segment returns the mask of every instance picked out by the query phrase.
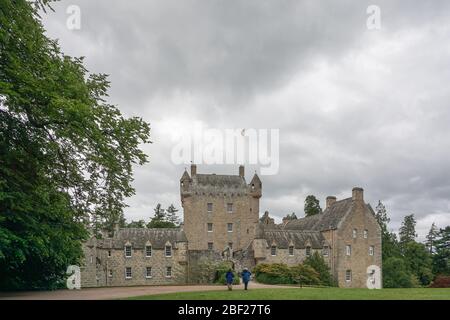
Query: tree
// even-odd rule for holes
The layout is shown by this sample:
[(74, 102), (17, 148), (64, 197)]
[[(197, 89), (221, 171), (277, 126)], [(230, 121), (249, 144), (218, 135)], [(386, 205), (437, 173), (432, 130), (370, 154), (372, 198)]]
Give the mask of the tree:
[(167, 220), (167, 218), (165, 210), (161, 208), (161, 204), (158, 203), (154, 210), (154, 215), (151, 219), (151, 221), (147, 224), (147, 228), (175, 228), (176, 226), (175, 224)]
[(401, 255), (400, 249), (396, 234), (388, 230), (388, 226), (390, 219), (388, 216), (387, 211), (383, 203), (380, 200), (376, 208), (376, 212), (375, 216), (380, 226), (382, 234), (381, 233), (382, 239), (382, 261), (386, 261), (389, 257), (400, 257)]
[(435, 252), (435, 241), (439, 234), (439, 231), (434, 222), (433, 222), (429, 232), (427, 236), (426, 237), (426, 246), (431, 254)]
[(65, 276), (67, 265), (79, 263), (82, 254), (80, 241), (87, 237), (86, 225), (91, 224), (95, 233), (100, 227), (112, 230), (114, 224), (123, 220), (124, 198), (135, 194), (131, 184), (133, 177), (133, 165), (147, 163), (147, 157), (139, 147), (143, 143), (149, 142), (150, 127), (140, 118), (124, 118), (116, 107), (105, 102), (109, 83), (105, 74), (89, 74), (83, 64), (83, 59), (66, 56), (61, 51), (57, 42), (47, 38), (37, 13), (37, 7), (46, 7), (48, 1), (41, 1), (34, 4), (24, 0), (2, 0), (0, 6), (0, 289), (27, 289), (52, 287)]
[(433, 256), (432, 269), (435, 274), (439, 274), (450, 275), (450, 225), (445, 228), (440, 230), (437, 237), (435, 241), (435, 245), (436, 251)]
[(400, 245), (403, 246), (407, 243), (410, 242), (414, 242), (416, 237), (417, 237), (416, 230), (415, 232), (416, 221), (413, 214), (404, 217), (404, 220), (399, 231), (400, 241)]
[(414, 241), (409, 241), (404, 246), (404, 259), (408, 266), (411, 272), (419, 281), (421, 285), (429, 285), (433, 279), (432, 268), (432, 263), (431, 256), (425, 245)]
[(306, 196), (304, 209), (305, 213), (305, 216), (312, 216), (317, 214), (322, 213), (322, 209), (321, 209), (319, 200), (313, 195)]
[(408, 267), (403, 258), (396, 257), (392, 257), (383, 262), (383, 288), (408, 288), (413, 287), (415, 279), (414, 280), (414, 275), (410, 272)]
[(128, 228), (145, 228), (146, 226), (146, 224), (144, 220), (140, 220), (138, 221), (132, 221), (128, 224), (125, 226)]
[(322, 285), (327, 286), (333, 286), (333, 278), (332, 278), (330, 269), (327, 264), (323, 258), (324, 257), (317, 252), (314, 252), (312, 255), (307, 258), (304, 262), (305, 265), (308, 265), (314, 269), (318, 274), (319, 279)]
[(176, 207), (172, 204), (167, 208), (166, 213), (167, 211), (167, 221), (174, 224), (176, 226), (178, 226), (180, 224), (180, 220), (178, 216), (177, 217), (177, 213), (179, 210), (175, 208)]

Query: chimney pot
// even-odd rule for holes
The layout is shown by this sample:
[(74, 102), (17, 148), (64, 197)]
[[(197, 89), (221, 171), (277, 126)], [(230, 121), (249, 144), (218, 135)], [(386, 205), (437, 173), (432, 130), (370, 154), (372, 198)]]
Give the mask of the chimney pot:
[(197, 174), (197, 166), (194, 164), (192, 164), (191, 167), (191, 177), (192, 177)]

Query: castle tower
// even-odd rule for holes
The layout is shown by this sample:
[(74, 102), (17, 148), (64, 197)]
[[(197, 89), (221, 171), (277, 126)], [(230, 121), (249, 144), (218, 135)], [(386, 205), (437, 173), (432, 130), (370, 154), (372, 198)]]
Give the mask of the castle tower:
[(256, 173), (249, 185), (245, 181), (245, 168), (241, 165), (236, 175), (197, 174), (197, 166), (193, 164), (191, 168), (191, 176), (185, 171), (180, 180), (180, 192), (184, 216), (184, 228), (189, 244), (189, 250), (213, 250), (221, 252), (229, 246), (234, 251), (245, 248), (254, 238), (259, 216), (259, 200), (262, 194), (262, 184)]

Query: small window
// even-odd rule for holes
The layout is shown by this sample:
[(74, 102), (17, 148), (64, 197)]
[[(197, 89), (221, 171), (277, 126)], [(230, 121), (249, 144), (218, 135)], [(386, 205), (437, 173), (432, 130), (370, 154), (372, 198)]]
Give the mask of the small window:
[(212, 223), (208, 223), (207, 226), (207, 231), (209, 232), (213, 232), (213, 224)]
[(111, 257), (111, 250), (108, 250), (108, 257)]
[(367, 239), (368, 237), (368, 230), (364, 230), (363, 235), (364, 233), (364, 239)]
[(112, 278), (113, 276), (113, 270), (110, 269), (109, 272), (109, 277)]
[(357, 237), (357, 229), (353, 229), (353, 231), (352, 235), (355, 240)]
[(324, 246), (322, 252), (323, 256), (328, 256), (329, 254), (329, 248), (328, 246)]
[(369, 249), (369, 255), (372, 256), (374, 255), (374, 246), (370, 246)]
[(228, 246), (230, 249), (233, 249), (233, 244), (234, 243), (230, 242), (229, 241)]
[(208, 244), (208, 250), (211, 250), (209, 251), (213, 250), (213, 244), (214, 243), (210, 242)]
[(346, 270), (345, 278), (346, 282), (351, 282), (352, 278), (352, 271), (350, 270)]
[(351, 255), (351, 245), (346, 245), (346, 255), (349, 256)]
[(167, 278), (171, 278), (172, 276), (172, 267), (167, 267), (166, 270), (166, 276)]
[(131, 257), (132, 255), (132, 247), (130, 246), (125, 246), (125, 257)]
[(172, 257), (172, 246), (168, 245), (166, 246), (165, 247), (165, 256), (168, 257)]
[(271, 249), (271, 254), (272, 256), (276, 256), (276, 252), (277, 250), (276, 246), (272, 246)]
[(227, 206), (227, 212), (229, 213), (233, 213), (233, 203), (228, 203)]
[(131, 267), (126, 267), (125, 274), (125, 278), (127, 279), (131, 279), (132, 277), (132, 271)]
[(152, 255), (152, 246), (146, 246), (146, 257), (151, 257)]
[(227, 226), (227, 231), (229, 232), (233, 232), (233, 223), (228, 223)]
[(306, 256), (309, 257), (311, 256), (311, 247), (307, 246), (309, 247), (306, 247)]
[(146, 267), (146, 278), (152, 278), (152, 268), (150, 267)]
[(213, 203), (207, 203), (207, 212), (210, 213), (213, 211)]
[(90, 259), (90, 263), (93, 264), (93, 257), (91, 254)]
[(289, 246), (289, 254), (290, 256), (294, 256), (294, 246)]

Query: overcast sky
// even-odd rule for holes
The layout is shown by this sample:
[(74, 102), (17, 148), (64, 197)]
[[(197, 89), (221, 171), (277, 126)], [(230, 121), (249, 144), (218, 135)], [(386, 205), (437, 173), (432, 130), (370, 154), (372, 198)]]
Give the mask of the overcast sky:
[[(152, 125), (152, 144), (144, 147), (151, 160), (146, 166), (135, 168), (136, 195), (128, 200), (127, 218), (148, 220), (156, 204), (181, 206), (179, 196), (179, 180), (186, 166), (171, 162), (171, 151), (174, 146), (173, 133), (191, 128), (196, 121), (209, 128), (231, 128), (280, 129), (280, 169), (278, 174), (261, 177), (263, 184), (261, 212), (267, 210), (278, 219), (292, 211), (303, 217), (304, 198), (309, 194), (317, 195), (323, 207), (326, 195), (335, 195), (340, 199), (351, 196), (351, 187), (360, 186), (365, 189), (365, 199), (375, 207), (380, 199), (384, 202), (392, 219), (391, 228), (396, 230), (406, 214), (414, 213), (418, 221), (417, 229), (422, 239), (433, 221), (441, 227), (450, 224), (450, 1), (316, 1), (288, 1), (144, 0), (122, 1), (100, 0), (71, 0), (54, 4), (55, 11), (44, 16), (44, 24), (50, 37), (59, 39), (63, 51), (70, 56), (86, 56), (86, 64), (91, 73), (109, 73), (111, 82), (110, 99), (126, 116), (141, 116)], [(67, 7), (74, 4), (81, 8), (81, 30), (70, 30), (66, 27)], [(381, 30), (368, 30), (366, 8), (373, 3), (381, 8)], [(233, 166), (199, 165), (198, 172), (238, 174), (237, 164)], [(247, 182), (259, 167), (250, 166), (246, 171)]]

